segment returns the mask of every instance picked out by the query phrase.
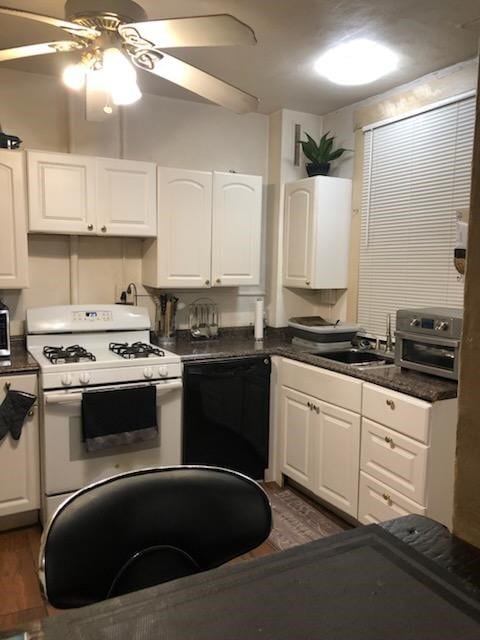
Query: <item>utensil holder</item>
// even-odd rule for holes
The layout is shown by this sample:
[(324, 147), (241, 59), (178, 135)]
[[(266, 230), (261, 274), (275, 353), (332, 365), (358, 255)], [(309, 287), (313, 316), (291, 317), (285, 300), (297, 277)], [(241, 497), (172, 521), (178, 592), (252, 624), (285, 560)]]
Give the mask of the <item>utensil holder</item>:
[(189, 326), (191, 337), (195, 340), (206, 340), (213, 339), (218, 337), (218, 315), (217, 306), (215, 302), (209, 298), (204, 297), (194, 300), (189, 306)]

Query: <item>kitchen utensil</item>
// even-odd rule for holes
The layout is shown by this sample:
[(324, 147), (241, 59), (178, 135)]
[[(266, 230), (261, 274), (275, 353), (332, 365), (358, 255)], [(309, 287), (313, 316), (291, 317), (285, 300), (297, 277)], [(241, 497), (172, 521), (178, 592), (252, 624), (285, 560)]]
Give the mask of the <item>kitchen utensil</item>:
[(189, 305), (189, 320), (191, 337), (195, 339), (210, 339), (218, 336), (218, 316), (217, 307), (213, 300), (209, 298), (198, 298)]
[(175, 322), (178, 299), (171, 294), (160, 294), (157, 306), (157, 316), (156, 325), (158, 333), (158, 339), (161, 344), (168, 344), (174, 341), (175, 337)]

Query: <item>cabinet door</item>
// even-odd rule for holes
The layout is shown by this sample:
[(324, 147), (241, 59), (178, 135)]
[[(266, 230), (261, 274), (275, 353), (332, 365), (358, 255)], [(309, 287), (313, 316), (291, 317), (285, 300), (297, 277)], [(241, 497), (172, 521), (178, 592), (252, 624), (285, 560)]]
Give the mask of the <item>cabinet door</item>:
[(313, 481), (312, 474), (313, 468), (312, 461), (312, 433), (314, 414), (311, 407), (314, 400), (306, 395), (282, 386), (280, 395), (281, 407), (280, 465), (282, 473), (309, 489), (313, 489)]
[(313, 479), (313, 492), (324, 500), (352, 516), (357, 517), (360, 437), (360, 415), (323, 402), (314, 401), (314, 409), (315, 423), (313, 437), (313, 456), (314, 460)]
[(378, 523), (411, 514), (426, 515), (426, 508), (405, 497), (388, 486), (376, 480), (361, 470), (359, 485), (359, 497), (358, 520), (364, 524)]
[(157, 286), (181, 288), (210, 286), (211, 250), (212, 173), (208, 172), (166, 168), (158, 168), (158, 235), (156, 257), (158, 264)]
[[(39, 453), (38, 412), (35, 404), (30, 414), (25, 420), (19, 441), (14, 441), (9, 433), (0, 441), (0, 516), (9, 515), (40, 508)], [(0, 404), (4, 400), (8, 384), (15, 390), (37, 394), (36, 375), (21, 375), (8, 377), (4, 376), (0, 377)]]
[(30, 151), (27, 153), (28, 171), (29, 217), (29, 231), (65, 234), (95, 234), (95, 158), (75, 155)]
[(0, 289), (23, 288), (28, 286), (28, 263), (26, 217), (26, 181), (25, 176), (24, 153), (19, 151), (0, 151), (0, 220), (1, 224), (0, 243)]
[(312, 288), (312, 252), (314, 220), (314, 184), (310, 179), (285, 185), (284, 233), (284, 266), (283, 285), (301, 288)]
[(262, 177), (254, 176), (215, 172), (213, 180), (213, 217), (212, 240), (212, 286), (260, 285), (261, 220), (262, 222)]
[(98, 235), (108, 235), (138, 237), (156, 237), (157, 227), (156, 202), (156, 168), (153, 163), (115, 159), (98, 158), (96, 165), (96, 182), (97, 188), (96, 195), (97, 231)]

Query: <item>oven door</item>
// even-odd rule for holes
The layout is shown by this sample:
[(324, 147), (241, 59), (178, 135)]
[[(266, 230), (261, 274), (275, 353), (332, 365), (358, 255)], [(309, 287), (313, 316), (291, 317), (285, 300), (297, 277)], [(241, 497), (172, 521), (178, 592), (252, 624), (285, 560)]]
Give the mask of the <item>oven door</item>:
[[(81, 416), (82, 389), (43, 392), (42, 469), (43, 491), (49, 496), (67, 493), (77, 490), (91, 483), (119, 473), (146, 467), (180, 464), (181, 458), (181, 407), (182, 385), (181, 378), (156, 382), (157, 419), (159, 434), (157, 439), (88, 453), (82, 439)], [(114, 389), (129, 388), (146, 385), (142, 383), (136, 384), (117, 385)], [(97, 387), (89, 390), (101, 390)]]
[(450, 339), (443, 339), (435, 336), (433, 337), (397, 331), (396, 336), (396, 343), (395, 364), (404, 368), (412, 369), (426, 373), (456, 380), (458, 379), (459, 359), (459, 341)]

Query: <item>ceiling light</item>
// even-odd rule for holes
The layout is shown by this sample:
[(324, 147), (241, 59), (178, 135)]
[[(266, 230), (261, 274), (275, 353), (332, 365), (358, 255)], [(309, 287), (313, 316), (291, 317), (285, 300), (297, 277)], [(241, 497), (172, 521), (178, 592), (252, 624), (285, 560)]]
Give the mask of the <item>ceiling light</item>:
[(77, 64), (70, 64), (64, 69), (62, 78), (65, 85), (71, 89), (76, 90), (80, 90), (84, 86), (85, 82), (85, 77), (87, 69), (82, 63)]
[(119, 49), (115, 48), (108, 48), (103, 55), (103, 69), (106, 81), (108, 83), (114, 105), (127, 105), (136, 102), (142, 95), (137, 84), (137, 75), (135, 69)]
[(367, 39), (357, 39), (337, 46), (329, 50), (319, 58), (315, 64), (315, 70), (320, 74), (336, 84), (345, 85), (359, 85), (369, 83), (393, 71), (398, 65), (398, 57), (393, 51), (382, 45)]

